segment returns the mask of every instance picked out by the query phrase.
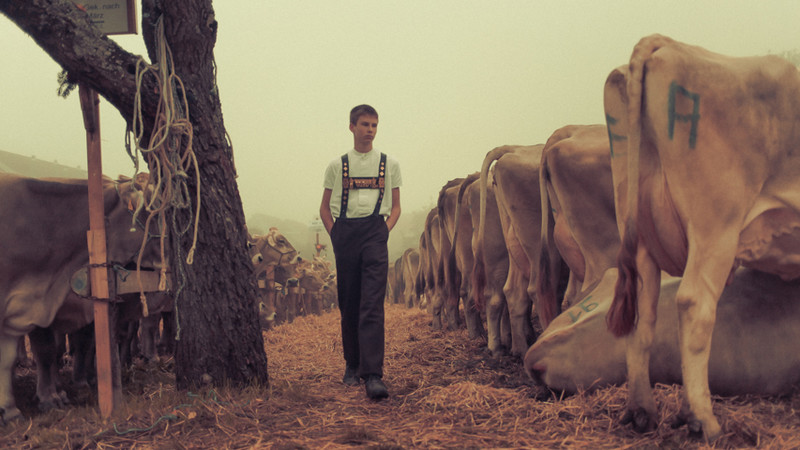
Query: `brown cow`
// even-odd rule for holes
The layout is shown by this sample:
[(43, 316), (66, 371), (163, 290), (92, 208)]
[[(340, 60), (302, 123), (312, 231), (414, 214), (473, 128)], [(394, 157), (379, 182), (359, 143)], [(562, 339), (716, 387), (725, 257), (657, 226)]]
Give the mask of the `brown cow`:
[(393, 274), (389, 281), (393, 281), (391, 288), (391, 303), (396, 304), (401, 303), (407, 280), (404, 279), (403, 264), (402, 256), (395, 260), (395, 261), (390, 267), (390, 272)]
[[(564, 298), (565, 307), (571, 306), (578, 294), (601, 277), (607, 268), (615, 266), (620, 244), (614, 205), (613, 188), (607, 129), (604, 125), (571, 125), (556, 130), (546, 143), (543, 151), (540, 169), (540, 186), (542, 218), (542, 248), (537, 286), (537, 294), (544, 304), (553, 305), (557, 303), (557, 285), (549, 283), (555, 278), (547, 274), (555, 259), (563, 259), (569, 268), (569, 281)], [(549, 322), (550, 318), (545, 318), (544, 322)]]
[(428, 251), (428, 245), (427, 235), (424, 228), (420, 234), (418, 250), (419, 256), (419, 265), (414, 280), (414, 294), (418, 301), (419, 308), (423, 309), (427, 308), (428, 302), (427, 297), (425, 294), (425, 277), (424, 273), (428, 265), (428, 260), (429, 256)]
[(425, 300), (420, 304), (433, 316), (433, 300), (435, 288), (435, 269), (438, 265), (438, 255), (437, 251), (438, 241), (438, 231), (436, 232), (434, 240), (434, 230), (438, 230), (438, 219), (437, 207), (431, 209), (426, 217), (423, 230), (420, 237), (420, 244), (419, 249), (421, 256), (420, 263), (420, 267), (417, 278), (415, 282), (417, 295)]
[(452, 295), (449, 289), (450, 283), (460, 284), (461, 273), (448, 265), (448, 258), (453, 244), (452, 240), (455, 221), (455, 209), (459, 187), (465, 178), (458, 178), (449, 181), (442, 187), (439, 193), (437, 204), (439, 231), (439, 255), (436, 286), (438, 293), (438, 300), (442, 302), (440, 309), (443, 313), (449, 330), (456, 330), (460, 327), (459, 300), (458, 296)]
[(485, 335), (480, 312), (475, 306), (474, 293), (471, 287), (469, 275), (474, 271), (473, 231), (470, 196), (465, 194), (479, 177), (480, 173), (476, 172), (465, 178), (458, 188), (455, 201), (454, 223), (448, 223), (448, 232), (452, 233), (451, 238), (452, 245), (447, 262), (449, 266), (449, 273), (456, 273), (460, 275), (446, 279), (446, 288), (450, 297), (463, 299), (466, 324), (470, 338), (475, 339)]
[[(37, 327), (46, 328), (50, 326), (68, 294), (72, 275), (81, 268), (87, 266), (89, 259), (85, 233), (89, 230), (87, 180), (42, 180), (2, 174), (0, 178), (0, 208), (15, 213), (0, 215), (0, 245), (4, 250), (0, 256), (0, 355), (0, 408), (4, 421), (20, 418), (20, 413), (15, 404), (11, 389), (11, 369), (16, 357), (17, 339)], [(136, 260), (144, 234), (137, 222), (133, 222), (129, 206), (134, 207), (144, 200), (142, 192), (133, 188), (131, 180), (113, 181), (107, 178), (103, 180), (104, 209), (106, 213), (107, 255), (109, 261), (123, 265)], [(159, 258), (157, 245), (147, 245), (142, 256), (144, 264), (152, 267)]]
[[(749, 394), (770, 395), (787, 394), (800, 383), (800, 332), (800, 280), (786, 282), (771, 274), (740, 268), (730, 284), (723, 290), (717, 310), (718, 324), (714, 329), (709, 362), (709, 388), (714, 395), (738, 395)], [(525, 356), (525, 369), (537, 382), (553, 389), (571, 393), (591, 390), (610, 385), (622, 385), (626, 380), (625, 339), (614, 337), (607, 328), (605, 317), (613, 299), (617, 268), (609, 268), (599, 282), (584, 293), (576, 304), (553, 320)], [(674, 299), (681, 279), (668, 276), (662, 278), (658, 307), (659, 318), (652, 345), (654, 349), (650, 363), (650, 383), (680, 383), (682, 379), (680, 351), (678, 347), (678, 313)]]
[(654, 335), (661, 270), (683, 277), (676, 295), (685, 401), (681, 416), (688, 419), (693, 432), (702, 429), (708, 441), (720, 436), (721, 428), (713, 413), (709, 391), (708, 364), (717, 303), (726, 282), (739, 264), (778, 274), (786, 280), (800, 276), (800, 235), (800, 150), (800, 70), (779, 57), (730, 58), (656, 34), (642, 39), (635, 47), (628, 66), (612, 71), (605, 84), (605, 107), (611, 147), (618, 221), (622, 234), (617, 291), (608, 316), (610, 329), (618, 336), (630, 333), (627, 356), (629, 395), (626, 417), (639, 431), (656, 427), (656, 411), (647, 370)]
[(490, 170), (486, 179), (480, 178), (479, 189), (471, 189), (471, 205), (479, 205), (479, 214), (472, 214), (472, 226), (476, 231), (473, 236), (474, 257), (475, 261), (472, 273), (472, 288), (478, 309), (486, 312), (487, 336), (487, 348), (496, 356), (506, 353), (511, 347), (511, 337), (507, 305), (503, 288), (509, 277), (509, 254), (504, 237), (503, 230), (495, 194), (493, 174)]
[[(549, 306), (535, 300), (535, 284), (539, 270), (538, 266), (531, 263), (540, 260), (541, 232), (542, 219), (539, 186), (539, 168), (543, 145), (533, 146), (505, 146), (496, 148), (489, 152), (484, 160), (481, 172), (482, 184), (489, 167), (495, 160), (494, 171), (495, 193), (506, 244), (510, 259), (508, 275), (504, 290), (509, 312), (509, 318), (512, 335), (511, 354), (522, 356), (535, 339), (535, 334), (532, 322), (532, 307), (535, 302), (537, 312), (557, 309), (557, 306)], [(560, 273), (560, 268), (548, 271), (552, 274)], [(543, 316), (540, 312), (539, 319), (544, 328)], [(491, 312), (487, 311), (487, 321)]]
[(419, 304), (419, 299), (417, 296), (414, 281), (415, 281), (419, 270), (420, 258), (419, 250), (415, 248), (410, 248), (403, 252), (401, 268), (404, 288), (403, 290), (401, 303), (405, 304), (408, 308), (412, 308), (414, 305)]
[(248, 243), (253, 261), (253, 274), (256, 279), (258, 290), (258, 295), (257, 299), (261, 328), (265, 330), (270, 328), (274, 324), (280, 323), (284, 316), (278, 312), (276, 283), (283, 284), (292, 276), (298, 262), (302, 261), (297, 251), (283, 234), (275, 227), (271, 227), (266, 235), (248, 235)]

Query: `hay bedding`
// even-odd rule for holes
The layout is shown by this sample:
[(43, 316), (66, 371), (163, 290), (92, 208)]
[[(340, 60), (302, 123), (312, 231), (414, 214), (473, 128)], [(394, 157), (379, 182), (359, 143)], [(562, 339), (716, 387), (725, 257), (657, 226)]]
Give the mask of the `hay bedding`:
[[(126, 374), (126, 407), (108, 422), (98, 418), (94, 396), (67, 391), (73, 401), (85, 405), (41, 414), (33, 414), (33, 405), (21, 401), (19, 406), (30, 419), (0, 428), (0, 448), (273, 448), (280, 449), (364, 447), (385, 449), (404, 448), (700, 448), (703, 444), (688, 437), (685, 427), (673, 431), (665, 421), (678, 411), (680, 390), (671, 386), (656, 386), (656, 396), (662, 419), (656, 431), (642, 436), (617, 423), (625, 403), (626, 388), (610, 388), (558, 400), (544, 389), (531, 385), (518, 360), (490, 358), (484, 351), (485, 342), (468, 340), (466, 330), (447, 332), (432, 331), (426, 313), (395, 305), (387, 305), (386, 381), (392, 396), (383, 402), (367, 401), (363, 389), (341, 385), (343, 368), (337, 312), (299, 318), (264, 334), (269, 360), (271, 387), (252, 387), (244, 390), (208, 388), (201, 392), (175, 392), (171, 382), (171, 360), (136, 366)], [(800, 448), (799, 425), (800, 394), (782, 398), (741, 397), (715, 400), (714, 406), (726, 433), (717, 444), (717, 448)], [(36, 390), (31, 370), (18, 373), (18, 397), (31, 398)]]

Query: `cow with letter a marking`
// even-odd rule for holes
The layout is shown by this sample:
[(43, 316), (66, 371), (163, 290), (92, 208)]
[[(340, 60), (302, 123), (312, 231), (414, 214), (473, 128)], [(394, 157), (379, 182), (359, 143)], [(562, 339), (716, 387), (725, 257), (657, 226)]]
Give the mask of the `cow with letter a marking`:
[[(16, 356), (18, 338), (37, 328), (46, 329), (52, 324), (70, 291), (70, 280), (73, 274), (89, 264), (87, 237), (89, 222), (87, 184), (86, 180), (26, 178), (8, 174), (0, 174), (0, 210), (5, 211), (0, 217), (0, 332), (0, 412), (5, 423), (22, 417), (15, 403), (11, 387), (12, 369)], [(113, 180), (105, 178), (103, 182), (103, 198), (106, 217), (107, 257), (109, 264), (123, 266), (136, 262), (145, 232), (138, 222), (132, 220), (132, 211), (145, 200), (142, 191), (134, 187), (131, 180)], [(150, 240), (141, 256), (143, 266), (154, 267), (160, 259), (158, 240)]]
[(710, 442), (723, 432), (712, 410), (709, 388), (709, 356), (718, 300), (727, 281), (739, 265), (776, 274), (787, 281), (800, 276), (800, 83), (800, 73), (795, 66), (775, 56), (740, 58), (728, 57), (658, 35), (643, 38), (634, 48), (629, 64), (611, 72), (605, 84), (605, 107), (612, 159), (616, 206), (622, 241), (618, 264), (620, 272), (615, 297), (608, 315), (608, 325), (616, 336), (628, 336), (627, 359), (629, 398), (624, 421), (632, 422), (637, 430), (650, 430), (656, 426), (656, 407), (651, 390), (648, 363), (654, 339), (661, 270), (683, 278), (676, 294), (684, 399), (681, 417), (695, 434), (701, 431)]

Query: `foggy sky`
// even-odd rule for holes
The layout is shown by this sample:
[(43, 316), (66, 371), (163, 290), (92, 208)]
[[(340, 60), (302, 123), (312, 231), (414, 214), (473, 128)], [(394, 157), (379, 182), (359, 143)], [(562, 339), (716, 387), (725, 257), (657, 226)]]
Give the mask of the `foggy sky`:
[[(401, 163), (404, 184), (400, 192), (404, 212), (430, 207), (443, 183), (478, 170), (487, 151), (499, 145), (544, 143), (553, 131), (565, 125), (603, 123), (602, 88), (610, 70), (627, 62), (633, 47), (642, 36), (658, 33), (734, 57), (778, 53), (800, 48), (800, 3), (794, 0), (746, 1), (532, 1), (407, 0), (402, 2), (220, 0), (213, 3), (220, 29), (215, 54), (225, 126), (231, 136), (245, 216), (262, 213), (308, 223), (318, 215), (323, 173), (327, 163), (353, 147), (348, 125), (349, 108), (367, 102), (379, 110), (380, 122), (375, 148), (390, 154)], [(86, 167), (85, 135), (77, 91), (65, 100), (56, 96), (58, 65), (12, 22), (0, 15), (0, 56), (4, 62), (1, 74), (0, 149), (72, 166)], [(118, 112), (101, 98), (101, 122), (104, 174), (133, 174), (133, 165), (124, 150), (124, 124)], [(146, 55), (140, 35), (113, 37), (127, 51)]]

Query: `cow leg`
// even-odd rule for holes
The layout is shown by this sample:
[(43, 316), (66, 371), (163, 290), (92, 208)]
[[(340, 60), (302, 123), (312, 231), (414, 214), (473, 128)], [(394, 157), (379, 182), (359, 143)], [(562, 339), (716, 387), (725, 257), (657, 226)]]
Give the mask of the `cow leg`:
[(72, 379), (77, 388), (82, 389), (88, 389), (91, 384), (95, 384), (96, 378), (94, 335), (94, 323), (90, 323), (76, 331), (68, 334), (70, 351), (72, 356), (73, 368)]
[(565, 311), (574, 304), (576, 299), (580, 292), (580, 288), (582, 285), (582, 281), (578, 279), (574, 273), (570, 271), (568, 279), (568, 282), (561, 307), (561, 311)]
[(17, 355), (17, 347), (19, 338), (16, 336), (9, 336), (4, 334), (0, 334), (0, 415), (4, 423), (8, 423), (13, 420), (17, 420), (22, 418), (21, 412), (15, 405), (12, 389), (12, 374)]
[(142, 317), (140, 320), (140, 330), (141, 336), (140, 340), (141, 344), (141, 351), (142, 355), (146, 361), (152, 361), (157, 355), (156, 347), (159, 331), (159, 325), (161, 318), (161, 314), (150, 314), (146, 317)]
[(173, 310), (169, 311), (166, 311), (161, 314), (162, 318), (162, 329), (159, 341), (159, 353), (162, 355), (167, 355), (171, 356), (175, 354), (175, 340), (177, 333), (177, 319)]
[[(717, 303), (733, 265), (736, 239), (738, 235), (733, 240), (722, 238), (715, 242), (716, 248), (699, 256), (700, 251), (689, 255), (684, 277), (676, 294), (679, 322), (679, 342), (682, 364), (682, 372), (685, 395), (694, 416), (701, 426), (706, 438), (710, 442), (715, 440), (721, 433), (721, 427), (713, 414), (708, 379), (708, 366), (711, 344), (711, 339), (715, 323)], [(699, 426), (690, 419), (689, 424), (691, 431), (699, 432)], [(708, 255), (714, 255), (718, 257), (712, 260)], [(729, 245), (733, 241), (735, 245)]]
[[(462, 297), (464, 301), (465, 319), (470, 339), (477, 339), (486, 335), (483, 325), (483, 320), (481, 316), (481, 311), (477, 308), (474, 296), (471, 287), (469, 277), (463, 277), (461, 289)], [(409, 301), (409, 308), (414, 302)], [(409, 294), (409, 298), (411, 298), (411, 294)]]
[(314, 293), (313, 295), (314, 309), (314, 314), (317, 315), (321, 315), (322, 313), (322, 297), (320, 293)]
[(507, 302), (504, 301), (500, 317), (500, 341), (502, 346), (507, 349), (510, 349), (512, 345), (512, 334), (509, 313), (508, 306)]
[(486, 307), (488, 339), (487, 346), (491, 353), (496, 357), (506, 354), (507, 349), (502, 342), (502, 319), (506, 310), (505, 305), (505, 297), (501, 290), (496, 290), (491, 296)]
[(117, 337), (119, 348), (120, 362), (125, 367), (129, 367), (132, 363), (135, 352), (134, 348), (138, 347), (138, 340), (137, 336), (139, 329), (139, 320), (131, 320), (127, 318), (120, 321), (118, 328)]
[(432, 323), (432, 328), (435, 330), (442, 330), (442, 321), (443, 297), (437, 292), (435, 292), (432, 297), (431, 307)]
[(530, 298), (527, 293), (528, 281), (521, 270), (516, 266), (513, 263), (509, 269), (508, 279), (503, 289), (507, 300), (509, 319), (511, 330), (511, 347), (510, 351), (512, 355), (523, 356), (535, 339), (535, 334), (533, 329), (531, 317), (532, 313), (532, 303)]
[(632, 423), (636, 431), (645, 432), (655, 429), (657, 424), (657, 411), (650, 383), (649, 366), (651, 346), (654, 338), (658, 299), (660, 291), (660, 271), (643, 246), (639, 245), (636, 260), (641, 284), (637, 286), (638, 304), (638, 320), (635, 330), (627, 337), (626, 354), (629, 393), (628, 397), (627, 410), (622, 420), (623, 424)]
[(446, 298), (444, 305), (444, 311), (447, 322), (447, 326), (448, 330), (453, 331), (458, 330), (461, 326), (461, 322), (459, 306), (460, 300), (457, 296), (456, 298)]
[(25, 344), (25, 336), (21, 336), (18, 340), (17, 354), (15, 366), (20, 367), (25, 367), (29, 368), (33, 366), (33, 362), (28, 356)]
[(288, 321), (291, 322), (300, 315), (300, 297), (299, 293), (291, 293), (289, 297), (290, 301), (289, 306)]
[(464, 296), (465, 304), (464, 303), (466, 325), (468, 330), (469, 339), (477, 339), (483, 337), (485, 333), (480, 311), (477, 309), (474, 297), (470, 291), (466, 291)]
[(37, 366), (37, 397), (39, 401), (39, 410), (44, 412), (54, 408), (61, 408), (67, 403), (65, 394), (60, 394), (56, 386), (57, 373), (58, 367), (57, 360), (58, 356), (55, 336), (53, 331), (49, 328), (42, 328), (36, 327), (28, 335), (30, 340), (32, 349)]

